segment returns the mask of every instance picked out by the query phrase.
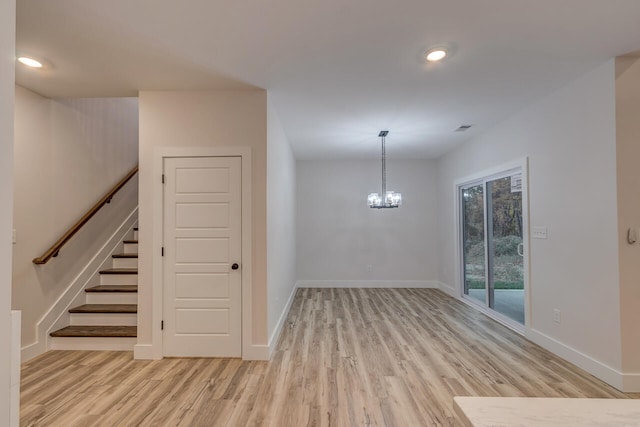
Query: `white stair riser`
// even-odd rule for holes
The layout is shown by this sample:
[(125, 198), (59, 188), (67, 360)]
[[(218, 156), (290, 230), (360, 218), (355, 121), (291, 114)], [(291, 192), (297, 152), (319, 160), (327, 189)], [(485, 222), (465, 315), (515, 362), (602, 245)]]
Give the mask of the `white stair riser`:
[(70, 325), (95, 326), (137, 326), (137, 314), (133, 313), (70, 313)]
[(136, 243), (125, 243), (124, 246), (124, 253), (138, 253), (138, 244)]
[(112, 261), (113, 268), (137, 268), (138, 266), (138, 259), (136, 258), (113, 258), (113, 263)]
[(100, 277), (100, 285), (137, 285), (138, 274), (101, 274)]
[(122, 337), (51, 337), (49, 341), (50, 349), (53, 350), (85, 350), (108, 351), (133, 351), (133, 350), (138, 338)]
[(137, 293), (133, 292), (87, 292), (86, 295), (86, 304), (137, 304)]
[(138, 240), (138, 236), (139, 234), (138, 230), (134, 230), (133, 233), (133, 240)]

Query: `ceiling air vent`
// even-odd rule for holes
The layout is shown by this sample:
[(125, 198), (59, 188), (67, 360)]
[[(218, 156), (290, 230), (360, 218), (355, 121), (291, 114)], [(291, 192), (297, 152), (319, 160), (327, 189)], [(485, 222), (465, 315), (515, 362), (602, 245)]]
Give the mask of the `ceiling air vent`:
[(455, 129), (455, 132), (463, 132), (467, 130), (473, 126), (471, 125), (462, 125)]

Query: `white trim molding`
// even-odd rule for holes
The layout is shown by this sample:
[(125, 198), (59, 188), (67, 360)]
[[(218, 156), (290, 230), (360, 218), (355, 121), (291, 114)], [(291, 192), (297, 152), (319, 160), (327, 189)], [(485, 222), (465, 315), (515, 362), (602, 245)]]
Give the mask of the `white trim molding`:
[[(624, 391), (631, 391), (623, 389), (623, 374), (615, 369), (553, 338), (541, 332), (534, 329), (526, 329), (525, 334), (526, 338), (564, 359), (587, 371), (591, 374), (618, 389)], [(639, 374), (636, 378), (640, 378)]]
[[(269, 352), (267, 345), (254, 345), (252, 341), (253, 332), (252, 299), (252, 211), (252, 151), (250, 147), (229, 147), (156, 147), (153, 154), (153, 174), (154, 178), (153, 203), (154, 212), (150, 247), (158, 248), (163, 246), (163, 185), (160, 179), (164, 169), (164, 159), (174, 157), (240, 157), (242, 173), (242, 220), (242, 331), (242, 358), (246, 360), (268, 360)], [(163, 267), (163, 260), (159, 253), (154, 253), (151, 266), (151, 311), (150, 316), (139, 317), (139, 321), (150, 322), (151, 326), (151, 343), (139, 342), (134, 348), (134, 359), (163, 359), (163, 334), (160, 326), (163, 314), (163, 294), (164, 290)]]
[[(617, 370), (541, 332), (534, 329), (526, 328), (522, 331), (515, 330), (515, 332), (520, 333), (528, 340), (540, 346), (546, 350), (586, 371), (605, 382), (623, 392), (630, 393), (636, 393), (640, 392), (640, 373), (624, 373)], [(461, 298), (456, 289), (440, 281), (440, 285), (439, 289), (469, 306), (477, 310), (493, 320), (513, 330), (513, 326), (504, 322), (479, 306)]]
[(447, 285), (446, 283), (439, 281), (437, 282), (438, 286), (437, 286), (440, 290), (453, 298), (459, 299), (460, 297), (458, 290), (455, 287)]
[(10, 426), (19, 426), (20, 402), (21, 365), (21, 352), (20, 348), (21, 340), (21, 316), (22, 312), (18, 310), (11, 310), (11, 361), (10, 384), (10, 396), (11, 402), (10, 406), (11, 422)]
[(296, 282), (291, 292), (287, 302), (270, 338), (268, 346), (269, 350), (269, 355), (268, 359), (270, 359), (276, 347), (284, 325), (292, 304), (295, 298), (296, 293), (298, 288), (298, 282)]
[(135, 344), (134, 347), (134, 359), (139, 360), (158, 360), (162, 357), (157, 357), (154, 352), (154, 347), (150, 344)]
[(299, 280), (296, 285), (296, 288), (439, 288), (439, 282), (435, 280), (400, 280), (396, 281), (390, 280)]
[(621, 391), (628, 393), (640, 393), (640, 373), (622, 373), (622, 387)]
[(243, 360), (269, 361), (271, 352), (269, 346), (265, 344), (253, 344), (248, 347), (243, 346), (242, 355), (242, 360)]

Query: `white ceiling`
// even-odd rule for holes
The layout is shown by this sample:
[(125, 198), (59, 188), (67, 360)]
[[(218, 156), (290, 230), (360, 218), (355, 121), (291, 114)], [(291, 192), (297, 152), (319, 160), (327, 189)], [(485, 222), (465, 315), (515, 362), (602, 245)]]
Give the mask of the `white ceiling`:
[[(17, 51), (47, 59), (49, 68), (38, 71), (16, 66), (16, 83), (49, 97), (135, 96), (139, 90), (161, 90), (267, 88), (298, 158), (366, 158), (379, 156), (378, 130), (391, 130), (387, 141), (389, 157), (434, 158), (604, 61), (640, 48), (640, 0), (181, 0), (17, 0)], [(441, 64), (425, 64), (420, 57), (431, 46), (445, 44), (452, 54)], [(452, 131), (462, 124), (474, 124), (472, 129), (461, 134)]]

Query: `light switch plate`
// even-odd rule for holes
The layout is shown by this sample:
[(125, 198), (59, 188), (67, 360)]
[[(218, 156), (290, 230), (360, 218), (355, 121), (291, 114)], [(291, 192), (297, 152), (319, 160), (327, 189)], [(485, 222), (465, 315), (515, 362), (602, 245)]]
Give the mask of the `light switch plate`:
[(536, 226), (531, 228), (531, 237), (537, 239), (547, 239), (547, 227)]

